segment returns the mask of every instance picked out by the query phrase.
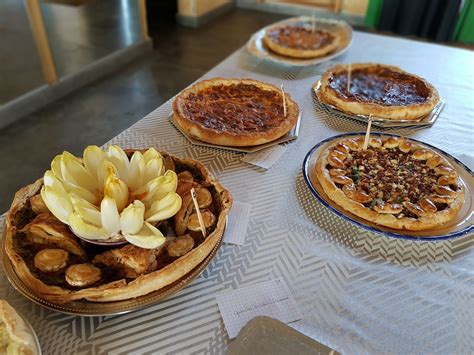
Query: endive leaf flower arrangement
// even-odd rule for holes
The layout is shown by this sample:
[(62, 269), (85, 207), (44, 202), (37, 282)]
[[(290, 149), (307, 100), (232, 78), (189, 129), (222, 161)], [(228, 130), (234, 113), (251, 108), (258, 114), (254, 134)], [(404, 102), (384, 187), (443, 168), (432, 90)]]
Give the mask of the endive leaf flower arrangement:
[(41, 191), (43, 201), (54, 216), (64, 223), (70, 226), (71, 230), (79, 237), (90, 240), (115, 241), (125, 238), (128, 242), (142, 248), (155, 248), (164, 243), (165, 237), (154, 225), (175, 215), (181, 207), (181, 198), (176, 192), (178, 180), (176, 173), (171, 170), (165, 171), (163, 156), (152, 147), (143, 153), (135, 151), (130, 159), (120, 147), (111, 144), (105, 151), (96, 146), (88, 146), (84, 151), (82, 159), (66, 152), (55, 157), (51, 164), (51, 169), (44, 173), (44, 184)]

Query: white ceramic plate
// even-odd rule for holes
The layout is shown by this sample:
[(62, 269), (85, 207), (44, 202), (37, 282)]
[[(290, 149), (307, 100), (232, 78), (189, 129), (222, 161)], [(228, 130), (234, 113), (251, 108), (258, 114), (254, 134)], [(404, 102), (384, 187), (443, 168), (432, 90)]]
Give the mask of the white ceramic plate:
[(279, 24), (290, 24), (300, 22), (304, 22), (310, 24), (312, 20), (310, 17), (301, 16), (303, 17), (290, 18), (270, 25), (263, 28), (254, 34), (247, 43), (247, 48), (250, 53), (255, 56), (269, 61), (289, 66), (307, 66), (316, 65), (334, 58), (344, 53), (349, 48), (352, 43), (352, 27), (345, 21), (329, 19), (316, 19), (316, 28), (328, 30), (332, 32), (338, 32), (341, 36), (341, 42), (336, 50), (324, 56), (310, 59), (301, 59), (293, 58), (277, 54), (268, 49), (264, 43), (263, 38), (266, 30), (270, 27)]

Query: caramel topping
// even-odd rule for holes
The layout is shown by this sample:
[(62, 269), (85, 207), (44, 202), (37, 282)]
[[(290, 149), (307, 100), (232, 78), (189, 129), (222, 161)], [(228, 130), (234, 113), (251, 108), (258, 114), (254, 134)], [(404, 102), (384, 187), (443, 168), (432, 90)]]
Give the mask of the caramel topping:
[(282, 99), (281, 94), (277, 91), (264, 90), (255, 85), (243, 83), (238, 84), (226, 85), (220, 85), (207, 88), (196, 93), (190, 93), (184, 102), (183, 115), (206, 128), (222, 131), (239, 133), (260, 132), (279, 126), (281, 122), (285, 120), (283, 112)]
[(286, 48), (306, 50), (317, 50), (333, 42), (335, 38), (330, 32), (323, 30), (317, 30), (313, 31), (309, 28), (301, 26), (287, 26), (281, 27), (269, 31), (268, 35), (271, 40)]
[(350, 92), (347, 91), (347, 83), (348, 71), (342, 71), (335, 74), (329, 79), (329, 85), (336, 93), (339, 98), (347, 100), (353, 100), (361, 102), (374, 102), (385, 106), (394, 105), (404, 106), (407, 105), (424, 103), (429, 95), (430, 91), (428, 87), (419, 79), (413, 76), (393, 71), (388, 68), (377, 67), (368, 69), (356, 69), (351, 71), (351, 79)]
[[(357, 151), (351, 150), (344, 161), (338, 161), (337, 167), (330, 159), (337, 148), (333, 148), (328, 157), (328, 168), (333, 181), (339, 186), (348, 197), (380, 212), (384, 205), (399, 206), (396, 210), (392, 208), (385, 213), (400, 213), (403, 204), (403, 215), (420, 216), (430, 212), (445, 209), (450, 200), (432, 197), (434, 196), (454, 198), (456, 191), (450, 188), (456, 188), (457, 178), (449, 181), (449, 186), (439, 186), (440, 173), (428, 167), (425, 160), (432, 157), (427, 155), (424, 160), (417, 159), (411, 152), (404, 152), (398, 148), (375, 148), (370, 146), (364, 151)], [(353, 184), (346, 182), (344, 178), (352, 178)]]

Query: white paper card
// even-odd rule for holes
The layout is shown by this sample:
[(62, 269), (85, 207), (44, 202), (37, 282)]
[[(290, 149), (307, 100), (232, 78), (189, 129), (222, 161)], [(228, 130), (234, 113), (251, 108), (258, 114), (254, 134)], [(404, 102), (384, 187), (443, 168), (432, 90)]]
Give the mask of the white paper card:
[(224, 242), (229, 244), (242, 245), (245, 243), (245, 239), (250, 215), (251, 208), (251, 204), (234, 201), (232, 207), (230, 211), (227, 225), (224, 237)]
[(274, 146), (254, 153), (247, 154), (241, 158), (241, 160), (250, 164), (258, 166), (265, 169), (268, 169), (283, 155), (287, 148), (283, 146), (279, 145)]
[(217, 303), (225, 324), (228, 334), (231, 339), (237, 336), (241, 328), (250, 320), (257, 316), (268, 316), (279, 320), (286, 323), (298, 320), (302, 318), (302, 314), (297, 304), (286, 283), (283, 279), (278, 278), (276, 279), (253, 285), (242, 287), (232, 291), (222, 294), (216, 296)]

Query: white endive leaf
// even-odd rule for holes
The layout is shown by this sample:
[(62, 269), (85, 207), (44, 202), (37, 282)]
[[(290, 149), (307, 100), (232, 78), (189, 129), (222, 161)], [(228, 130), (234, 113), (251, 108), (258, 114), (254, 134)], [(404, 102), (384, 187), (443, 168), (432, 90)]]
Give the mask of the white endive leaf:
[(108, 232), (104, 229), (85, 222), (77, 212), (70, 215), (69, 224), (73, 232), (77, 235), (84, 238), (93, 240), (108, 239), (110, 236)]
[(54, 190), (62, 193), (66, 193), (66, 191), (61, 182), (55, 175), (51, 170), (47, 170), (44, 175), (43, 179), (44, 185), (50, 187)]
[(52, 160), (51, 165), (51, 169), (53, 173), (57, 178), (62, 179), (63, 179), (63, 177), (61, 169), (61, 165), (62, 155), (58, 155)]
[(114, 199), (116, 203), (118, 210), (121, 211), (124, 209), (128, 202), (129, 198), (129, 191), (127, 186), (115, 173), (113, 169), (109, 169), (109, 174), (106, 180), (104, 188), (104, 195), (105, 195)]
[(140, 152), (136, 151), (133, 155), (130, 161), (128, 186), (132, 192), (133, 191), (139, 189), (143, 184), (143, 180), (145, 169), (145, 160)]
[(70, 199), (73, 205), (74, 206), (78, 206), (94, 210), (99, 211), (100, 211), (98, 206), (95, 205), (84, 199), (83, 199), (76, 195), (70, 195)]
[(74, 205), (75, 213), (80, 216), (83, 221), (89, 224), (91, 224), (97, 227), (102, 227), (101, 216), (101, 212), (96, 209), (93, 209), (78, 205)]
[(166, 240), (166, 239), (159, 230), (149, 223), (145, 222), (142, 228), (137, 234), (133, 235), (124, 235), (125, 239), (130, 243), (135, 245), (141, 248), (148, 249), (154, 249), (162, 245)]
[(51, 188), (47, 186), (43, 186), (41, 190), (41, 196), (44, 202), (52, 214), (62, 222), (68, 224), (68, 220), (73, 211), (73, 207), (69, 198), (67, 194), (56, 191)]
[(163, 199), (154, 202), (149, 210), (145, 214), (146, 221), (151, 222), (155, 222), (167, 219), (173, 216), (178, 212), (181, 207), (182, 202), (181, 198), (178, 194), (174, 192), (170, 192)]
[(163, 198), (170, 192), (175, 192), (177, 187), (178, 179), (176, 174), (174, 171), (168, 170), (164, 175), (156, 179), (153, 179), (148, 186), (147, 194), (144, 198), (143, 201), (149, 204), (153, 203), (154, 201), (159, 200)]
[(61, 171), (63, 175), (63, 179), (68, 182), (80, 187), (86, 189), (91, 192), (95, 192), (97, 188), (97, 180), (92, 176), (89, 173), (79, 160), (79, 159), (67, 152), (64, 152), (61, 161)]
[(143, 155), (144, 158), (146, 163), (153, 159), (162, 159), (162, 155), (155, 149), (153, 148), (149, 148)]
[(66, 181), (63, 181), (63, 186), (67, 192), (70, 196), (76, 196), (82, 199), (86, 200), (91, 203), (94, 204), (98, 202), (97, 199), (98, 199), (97, 195), (96, 195), (89, 191), (81, 187), (72, 184)]
[(115, 145), (112, 145), (108, 147), (107, 155), (107, 159), (112, 162), (117, 170), (118, 177), (123, 181), (128, 182), (129, 159), (123, 150), (119, 146)]
[(143, 179), (143, 183), (146, 183), (153, 179), (162, 175), (163, 164), (163, 160), (160, 158), (155, 158), (157, 159), (152, 159), (147, 162), (145, 168), (144, 176)]
[(103, 191), (107, 177), (108, 177), (110, 170), (116, 171), (115, 167), (111, 162), (107, 160), (102, 160), (98, 168), (98, 177), (99, 191)]
[(120, 216), (120, 220), (121, 230), (123, 235), (132, 235), (138, 233), (142, 228), (144, 221), (145, 206), (141, 201), (135, 200), (134, 202), (125, 208), (122, 212)]
[(120, 230), (120, 218), (116, 203), (114, 199), (108, 196), (105, 196), (102, 201), (100, 211), (101, 209), (101, 221), (102, 227), (108, 231), (109, 235), (113, 236), (117, 234)]
[(83, 159), (84, 165), (89, 174), (94, 177), (97, 181), (97, 186), (102, 186), (102, 182), (99, 181), (99, 175), (98, 173), (101, 163), (105, 158), (105, 154), (102, 149), (94, 145), (92, 145), (87, 147), (84, 151), (83, 155)]

